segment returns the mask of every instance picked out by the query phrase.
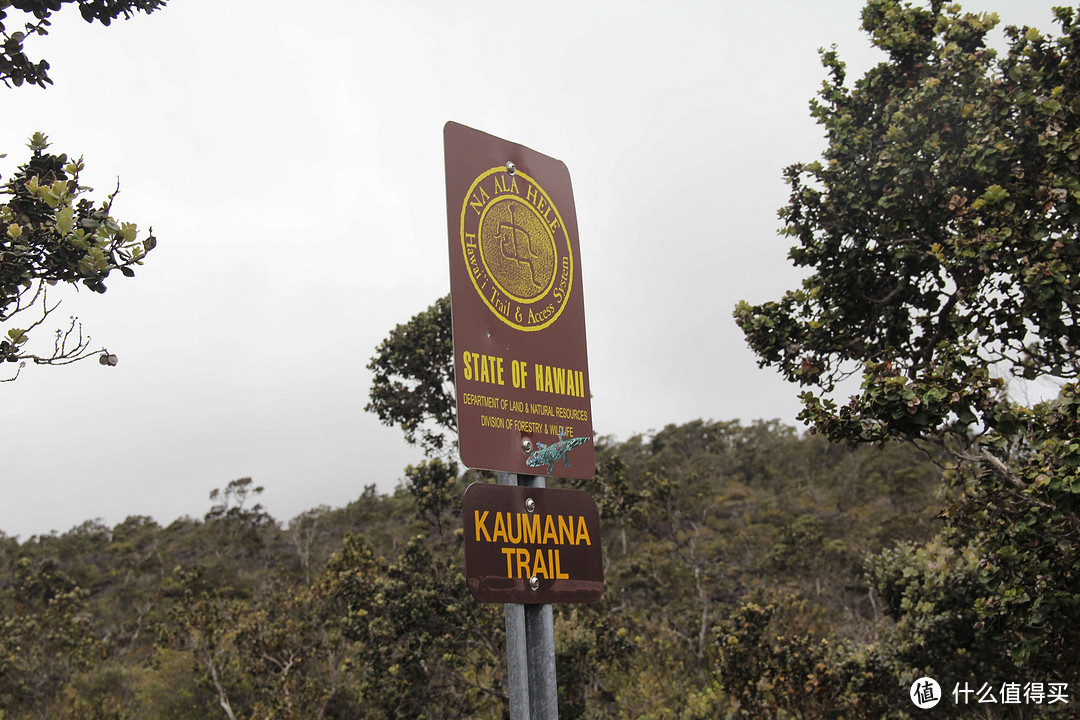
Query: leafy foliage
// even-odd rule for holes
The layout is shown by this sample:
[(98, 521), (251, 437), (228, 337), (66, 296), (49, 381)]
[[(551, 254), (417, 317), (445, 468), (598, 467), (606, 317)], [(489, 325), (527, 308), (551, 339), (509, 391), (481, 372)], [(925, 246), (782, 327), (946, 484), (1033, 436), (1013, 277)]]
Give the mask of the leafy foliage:
[(886, 717), (897, 710), (895, 681), (892, 673), (873, 652), (858, 657), (847, 642), (835, 648), (825, 639), (815, 638), (802, 627), (809, 613), (805, 600), (788, 594), (765, 604), (749, 601), (741, 605), (716, 631), (716, 673), (721, 686), (739, 701), (739, 716), (759, 718), (813, 718), (818, 717), (873, 718)]
[[(862, 26), (888, 58), (849, 87), (835, 49), (821, 53), (829, 77), (810, 109), (829, 140), (822, 160), (788, 167), (789, 203), (780, 212), (794, 265), (811, 270), (801, 287), (763, 305), (738, 304), (735, 317), (760, 360), (804, 388), (802, 419), (831, 440), (853, 443), (899, 440), (933, 448), (949, 457), (949, 532), (923, 548), (880, 559), (881, 567), (905, 566), (877, 578), (908, 605), (892, 607), (908, 637), (895, 640), (897, 652), (918, 652), (926, 665), (940, 662), (946, 649), (920, 639), (920, 626), (937, 624), (944, 590), (967, 631), (938, 625), (937, 641), (979, 646), (986, 662), (995, 659), (999, 674), (1049, 674), (1080, 665), (1079, 499), (1074, 448), (1080, 443), (1075, 411), (1080, 341), (1076, 322), (1080, 308), (1080, 100), (1080, 27), (1071, 9), (1054, 10), (1063, 33), (1056, 38), (1032, 28), (1006, 27), (1007, 52), (1000, 57), (985, 41), (997, 15), (963, 13), (959, 6), (933, 1), (925, 9), (895, 0), (868, 0)], [(1018, 379), (1054, 378), (1062, 385), (1058, 398), (1027, 408), (1009, 400), (1004, 373)], [(829, 396), (840, 379), (862, 371), (861, 391), (841, 407)], [(935, 578), (930, 556), (939, 557), (948, 579)], [(884, 577), (911, 577), (902, 590)]]
[[(409, 469), (390, 496), (366, 488), (347, 508), (316, 508), (283, 527), (254, 502), (261, 493), (252, 479), (241, 478), (212, 493), (206, 516), (164, 525), (136, 516), (112, 528), (90, 521), (62, 535), (0, 540), (0, 701), (6, 717), (209, 718), (502, 718), (506, 710), (505, 633), (501, 607), (475, 603), (464, 580), (459, 498), (473, 477), (436, 457)], [(761, 717), (811, 717), (827, 708), (881, 707), (908, 701), (902, 682), (918, 657), (918, 642), (942, 649), (958, 637), (926, 618), (955, 611), (965, 586), (938, 585), (949, 601), (913, 611), (902, 600), (918, 583), (896, 542), (925, 543), (942, 525), (930, 509), (941, 472), (920, 453), (900, 446), (846, 450), (776, 424), (698, 421), (620, 442), (599, 440), (597, 478), (580, 482), (601, 506), (606, 587), (600, 603), (555, 608), (560, 718), (714, 718), (749, 712)], [(748, 664), (731, 654), (734, 635), (755, 660)], [(757, 608), (770, 614), (752, 633), (742, 622), (757, 616)], [(865, 576), (864, 558), (886, 552)], [(873, 643), (896, 632), (896, 644)], [(969, 643), (972, 655), (990, 646)], [(965, 564), (969, 579), (981, 569)]]
[(17, 561), (13, 569), (10, 604), (3, 616), (2, 634), (0, 640), (0, 707), (22, 707), (31, 712), (44, 712), (53, 698), (54, 689), (60, 686), (90, 662), (95, 644), (93, 638), (88, 636), (89, 620), (83, 613), (85, 594), (60, 567), (56, 560), (47, 557), (39, 562), (24, 557)]
[[(964, 429), (985, 416), (998, 383), (974, 382), (982, 369), (1001, 361), (1029, 377), (1042, 372), (1071, 378), (1077, 374), (1077, 295), (1075, 227), (1080, 218), (1079, 136), (1075, 56), (1078, 29), (1069, 11), (1058, 11), (1067, 35), (1055, 40), (1029, 30), (1009, 28), (1010, 50), (1003, 60), (984, 44), (997, 16), (962, 14), (957, 5), (921, 10), (893, 0), (870, 0), (863, 14), (863, 26), (889, 58), (849, 89), (836, 51), (822, 53), (831, 74), (811, 112), (826, 131), (830, 146), (821, 162), (793, 165), (785, 173), (791, 188), (790, 204), (781, 211), (785, 234), (799, 241), (790, 253), (794, 265), (816, 269), (797, 291), (788, 292), (781, 301), (757, 307), (742, 304), (735, 315), (762, 362), (778, 366), (791, 381), (828, 388), (854, 363), (870, 362), (867, 379), (883, 389), (892, 377), (929, 383), (916, 388), (907, 425), (891, 427), (888, 412), (901, 398), (864, 398), (850, 413), (872, 418), (863, 439), (912, 434), (923, 428)], [(968, 384), (980, 388), (970, 395), (952, 396)]]
[[(802, 289), (760, 306), (740, 305), (735, 315), (761, 359), (808, 388), (803, 416), (819, 434), (806, 437), (777, 423), (693, 422), (622, 442), (597, 439), (597, 476), (575, 483), (598, 499), (607, 585), (600, 603), (555, 609), (562, 718), (906, 718), (911, 680), (924, 674), (974, 682), (1065, 680), (1077, 663), (1078, 391), (1071, 382), (1052, 400), (1027, 408), (1009, 401), (995, 366), (1029, 377), (1075, 378), (1076, 113), (1073, 15), (1057, 11), (1065, 34), (1056, 40), (1029, 29), (1009, 29), (1010, 51), (1002, 60), (984, 46), (994, 17), (965, 15), (936, 1), (924, 10), (890, 0), (869, 0), (863, 25), (890, 58), (848, 90), (836, 52), (822, 53), (831, 77), (813, 111), (830, 135), (825, 161), (788, 169), (793, 198), (783, 213), (796, 262), (813, 270)], [(208, 515), (161, 526), (147, 518), (131, 518), (112, 529), (91, 521), (65, 534), (18, 540), (0, 536), (0, 717), (206, 718), (503, 717), (507, 705), (499, 608), (475, 604), (465, 586), (457, 500), (472, 475), (437, 457), (408, 468), (398, 491), (383, 497), (370, 486), (347, 508), (311, 510), (284, 528), (252, 500), (263, 491), (245, 477), (214, 493)], [(376, 376), (369, 408), (431, 454), (447, 451), (454, 428), (449, 308), (445, 298), (394, 331), (370, 362)], [(839, 379), (862, 370), (863, 391), (843, 408), (827, 397)], [(1010, 708), (1009, 717), (1070, 716), (1071, 705)], [(944, 707), (938, 714), (960, 717), (965, 709)]]
[[(82, 159), (70, 160), (65, 154), (55, 155), (47, 152), (49, 144), (45, 135), (35, 132), (30, 141), (31, 157), (0, 190), (11, 198), (0, 207), (0, 227), (5, 228), (0, 238), (0, 322), (5, 335), (0, 340), (0, 363), (68, 364), (95, 354), (74, 317), (66, 330), (57, 330), (51, 353), (28, 350), (32, 331), (40, 327), (59, 305), (48, 300), (49, 288), (59, 283), (80, 284), (99, 294), (107, 290), (104, 282), (115, 269), (127, 278), (157, 244), (152, 231), (140, 241), (136, 224), (115, 220), (111, 211), (118, 189), (96, 207), (86, 196), (90, 189), (80, 184), (80, 173), (86, 168)], [(102, 364), (115, 364), (115, 357), (102, 350)], [(25, 319), (18, 327), (11, 324), (16, 315)]]
[[(52, 352), (33, 352), (28, 349), (31, 330), (38, 329), (57, 308), (60, 302), (49, 303), (48, 288), (60, 283), (82, 284), (94, 292), (106, 292), (104, 281), (114, 269), (129, 277), (156, 243), (152, 230), (141, 242), (136, 240), (138, 232), (135, 223), (120, 222), (110, 215), (119, 186), (96, 208), (86, 195), (92, 189), (79, 184), (79, 174), (86, 168), (82, 158), (75, 160), (45, 152), (49, 146), (46, 136), (37, 131), (30, 139), (31, 157), (0, 190), (0, 194), (12, 196), (0, 209), (0, 362), (19, 363), (13, 375), (0, 381), (13, 381), (28, 361), (51, 365), (68, 364), (96, 354), (74, 316), (66, 329), (56, 329)], [(47, 60), (33, 61), (25, 53), (24, 43), (28, 37), (47, 35), (51, 16), (66, 3), (76, 2), (85, 21), (109, 25), (114, 18), (130, 18), (135, 11), (150, 13), (164, 6), (168, 0), (14, 0), (0, 4), (0, 79), (6, 86), (21, 86), (24, 82), (43, 87), (52, 83)], [(23, 30), (8, 31), (8, 12), (24, 13)], [(102, 365), (117, 365), (117, 357), (102, 348), (99, 359)], [(19, 327), (9, 324), (13, 315), (25, 313)]]
[[(20, 86), (24, 83), (44, 87), (52, 82), (48, 75), (49, 64), (46, 60), (33, 61), (25, 53), (24, 45), (27, 38), (35, 35), (43, 36), (47, 35), (52, 14), (59, 11), (64, 4), (76, 3), (83, 18), (89, 23), (97, 21), (106, 26), (122, 15), (127, 19), (137, 11), (149, 14), (163, 7), (168, 0), (13, 0), (0, 6), (0, 34), (5, 39), (0, 49), (0, 81), (9, 86)], [(8, 12), (12, 10), (18, 10), (24, 14), (22, 30), (8, 31)]]
[(374, 375), (366, 410), (375, 413), (384, 425), (401, 427), (409, 444), (419, 443), (427, 453), (451, 452), (456, 443), (456, 403), (453, 390), (454, 376), (452, 334), (449, 296), (445, 296), (404, 324), (398, 325), (378, 347), (367, 367)]

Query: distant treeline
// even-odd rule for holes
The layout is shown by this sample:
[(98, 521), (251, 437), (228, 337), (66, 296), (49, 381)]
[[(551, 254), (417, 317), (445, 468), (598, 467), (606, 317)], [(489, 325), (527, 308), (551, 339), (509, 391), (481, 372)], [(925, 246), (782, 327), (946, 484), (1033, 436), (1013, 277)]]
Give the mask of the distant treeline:
[[(597, 441), (598, 475), (589, 482), (550, 481), (590, 491), (601, 511), (606, 587), (600, 603), (555, 607), (560, 718), (902, 718), (919, 712), (907, 697), (911, 682), (925, 674), (969, 683), (1060, 680), (1020, 676), (995, 638), (981, 633), (973, 617), (970, 557), (949, 542), (940, 513), (948, 504), (936, 459), (900, 444), (847, 450), (778, 424), (698, 421), (622, 442)], [(344, 509), (318, 508), (281, 524), (257, 505), (261, 489), (245, 477), (212, 494), (207, 516), (160, 525), (147, 517), (132, 517), (111, 528), (92, 520), (63, 534), (18, 541), (0, 534), (0, 719), (59, 718), (201, 720), (208, 718), (504, 718), (508, 709), (502, 607), (475, 603), (464, 581), (460, 502), (467, 483), (485, 479), (438, 459), (411, 466), (393, 495), (378, 495), (373, 484)], [(988, 709), (1015, 719), (1072, 707), (1029, 703)], [(935, 718), (966, 715), (950, 698), (935, 710)]]

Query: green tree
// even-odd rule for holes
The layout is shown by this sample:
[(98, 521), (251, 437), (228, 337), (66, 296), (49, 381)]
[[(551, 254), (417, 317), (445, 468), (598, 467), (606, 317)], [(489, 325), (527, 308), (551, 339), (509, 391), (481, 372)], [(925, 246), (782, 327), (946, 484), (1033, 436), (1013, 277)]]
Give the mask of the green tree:
[[(264, 509), (260, 502), (248, 506), (248, 501), (256, 498), (264, 492), (263, 486), (254, 486), (251, 478), (241, 478), (229, 482), (224, 489), (213, 489), (208, 496), (214, 503), (205, 517), (205, 534), (210, 536), (217, 565), (238, 567), (235, 563), (223, 560), (223, 556), (244, 556), (249, 562), (238, 566), (247, 570), (244, 576), (250, 576), (254, 566), (262, 565), (261, 570), (266, 571), (273, 563), (273, 556), (268, 550), (268, 544), (281, 540), (276, 522)], [(247, 585), (238, 576), (236, 583)]]
[(51, 710), (59, 701), (58, 692), (74, 675), (88, 666), (96, 650), (96, 643), (91, 631), (90, 617), (84, 612), (86, 593), (51, 559), (35, 562), (28, 558), (22, 558), (15, 564), (12, 581), (12, 592), (0, 606), (0, 708), (21, 708), (31, 717), (49, 717)]
[[(49, 64), (46, 60), (33, 61), (25, 53), (24, 43), (28, 37), (47, 35), (51, 16), (62, 8), (63, 4), (76, 3), (83, 18), (89, 23), (97, 21), (106, 26), (122, 15), (127, 19), (137, 11), (151, 13), (165, 5), (168, 0), (7, 0), (0, 3), (0, 33), (5, 41), (0, 46), (0, 81), (9, 86), (19, 86), (26, 83), (43, 87), (53, 82), (48, 75)], [(21, 11), (24, 15), (14, 22), (14, 18), (8, 19), (8, 13), (13, 10)], [(8, 26), (16, 28), (22, 23), (22, 30), (9, 30)]]
[(422, 519), (431, 523), (440, 538), (444, 538), (447, 527), (460, 522), (460, 512), (462, 491), (457, 482), (457, 464), (453, 462), (445, 462), (440, 458), (434, 458), (428, 461), (423, 461), (416, 466), (410, 465), (405, 468), (408, 489), (414, 500), (417, 513)]
[[(31, 157), (0, 190), (11, 199), (0, 206), (0, 362), (19, 363), (13, 375), (0, 381), (14, 380), (27, 362), (49, 365), (68, 364), (98, 354), (101, 364), (116, 365), (116, 356), (105, 350), (93, 350), (78, 321), (73, 316), (65, 328), (56, 329), (52, 350), (30, 350), (30, 332), (41, 327), (60, 304), (49, 299), (49, 288), (59, 283), (82, 284), (94, 292), (106, 292), (104, 281), (114, 269), (129, 277), (156, 243), (152, 230), (140, 241), (135, 223), (121, 222), (112, 217), (112, 206), (120, 186), (97, 206), (85, 195), (91, 190), (79, 183), (79, 174), (84, 168), (83, 158), (73, 160), (46, 152), (49, 142), (40, 131), (30, 139)], [(168, 0), (10, 0), (0, 3), (0, 81), (10, 87), (26, 83), (43, 87), (53, 82), (48, 76), (49, 62), (32, 60), (24, 53), (27, 38), (47, 35), (51, 16), (66, 3), (77, 3), (84, 20), (107, 25), (121, 16), (129, 18), (136, 12), (150, 13), (164, 6)], [(16, 10), (24, 15), (18, 20), (7, 15)], [(21, 319), (16, 325), (11, 319), (18, 314)]]
[[(1054, 10), (1063, 34), (1055, 38), (1031, 28), (1006, 28), (1007, 51), (1000, 56), (985, 42), (998, 17), (969, 14), (937, 0), (922, 8), (895, 0), (869, 0), (862, 13), (863, 27), (888, 58), (849, 87), (835, 49), (821, 53), (830, 76), (810, 110), (825, 131), (829, 143), (822, 160), (787, 168), (790, 200), (781, 213), (784, 234), (796, 241), (789, 258), (810, 272), (800, 288), (762, 305), (739, 304), (734, 314), (762, 365), (776, 366), (788, 380), (804, 387), (802, 419), (830, 439), (854, 443), (899, 440), (938, 448), (952, 459), (949, 474), (957, 499), (947, 512), (958, 552), (968, 545), (978, 553), (979, 580), (968, 599), (982, 623), (1004, 641), (1013, 664), (1047, 678), (1080, 663), (1080, 554), (1080, 421), (1077, 414), (1080, 341), (1080, 242), (1080, 27), (1070, 9)], [(1057, 378), (1063, 385), (1056, 399), (1027, 408), (1011, 402), (1001, 373), (1028, 379)], [(840, 379), (862, 372), (861, 391), (842, 407), (828, 396)]]
[(358, 534), (345, 537), (343, 548), (330, 561), (320, 583), (323, 592), (344, 604), (342, 633), (356, 645), (356, 674), (365, 706), (376, 717), (445, 719), (501, 716), (506, 701), (497, 668), (501, 666), (504, 650), (499, 641), (503, 632), (496, 606), (476, 604), (467, 589), (460, 557), (444, 557), (430, 549), (422, 536), (411, 539), (393, 563), (374, 555), (372, 546)]
[(365, 410), (375, 413), (384, 425), (401, 427), (409, 444), (420, 444), (426, 453), (441, 453), (451, 451), (456, 445), (456, 400), (453, 388), (454, 374), (452, 333), (449, 296), (445, 296), (405, 323), (397, 326), (380, 344), (367, 367), (375, 373)]
[(796, 595), (779, 595), (760, 602), (749, 600), (740, 604), (714, 631), (715, 675), (724, 691), (739, 703), (738, 716), (781, 720), (838, 717), (855, 719), (904, 718), (909, 716), (899, 710), (891, 663), (873, 646), (853, 650), (849, 642), (834, 644), (807, 631), (807, 618), (813, 615), (805, 600)]
[(340, 630), (341, 603), (318, 587), (297, 591), (276, 589), (240, 618), (236, 642), (240, 665), (254, 686), (251, 717), (322, 720), (333, 703), (340, 700), (344, 690), (349, 645)]
[(187, 654), (198, 668), (199, 674), (208, 679), (211, 690), (218, 706), (230, 720), (237, 720), (238, 698), (248, 697), (247, 688), (238, 681), (245, 676), (236, 648), (237, 636), (243, 618), (250, 608), (242, 593), (209, 579), (203, 567), (196, 566), (189, 569), (177, 567), (167, 591), (174, 599), (161, 638), (166, 647)]
[[(52, 350), (34, 351), (29, 343), (31, 333), (42, 326), (60, 304), (49, 299), (50, 288), (60, 283), (81, 284), (98, 294), (106, 291), (105, 281), (114, 269), (126, 277), (134, 277), (134, 269), (156, 245), (152, 230), (140, 241), (136, 224), (115, 220), (112, 208), (119, 187), (97, 206), (85, 196), (90, 189), (79, 183), (85, 162), (47, 152), (49, 144), (45, 135), (36, 132), (30, 140), (31, 157), (0, 190), (11, 198), (0, 207), (0, 307), (0, 362), (19, 363), (20, 370), (28, 360), (37, 364), (56, 365), (72, 363), (100, 352), (90, 348), (90, 341), (74, 317), (65, 329), (56, 329)], [(116, 365), (116, 356), (100, 350), (101, 364)], [(17, 371), (5, 381), (17, 378)]]
[[(941, 472), (911, 446), (844, 448), (776, 424), (697, 421), (619, 443), (599, 443), (600, 474), (579, 484), (593, 493), (601, 509), (606, 588), (600, 603), (555, 608), (560, 718), (733, 718), (740, 708), (759, 717), (879, 716), (866, 708), (895, 708), (905, 674), (949, 665), (985, 677), (1002, 664), (1003, 641), (991, 646), (970, 594), (982, 571), (975, 548), (959, 551), (943, 538), (926, 545), (935, 530), (930, 503)], [(347, 508), (313, 510), (284, 528), (255, 504), (260, 492), (246, 477), (218, 489), (205, 519), (183, 518), (163, 528), (146, 517), (131, 517), (111, 529), (97, 520), (22, 543), (0, 535), (0, 707), (8, 718), (39, 717), (187, 720), (203, 718), (503, 717), (506, 708), (503, 618), (498, 606), (475, 603), (463, 578), (461, 532), (449, 522), (470, 474), (455, 479), (449, 463), (437, 457), (415, 467), (392, 495), (379, 495), (371, 485)], [(870, 559), (870, 592), (859, 584), (863, 556), (887, 549), (898, 538), (909, 542)]]

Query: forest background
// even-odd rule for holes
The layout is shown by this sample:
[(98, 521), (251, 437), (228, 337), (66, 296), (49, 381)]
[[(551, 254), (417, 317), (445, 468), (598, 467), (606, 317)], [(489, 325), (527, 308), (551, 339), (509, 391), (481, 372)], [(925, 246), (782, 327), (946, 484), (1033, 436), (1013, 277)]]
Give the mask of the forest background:
[[(940, 678), (946, 695), (937, 715), (1003, 717), (1068, 716), (1080, 645), (1077, 549), (1080, 448), (1076, 312), (1080, 301), (1076, 231), (1080, 218), (1080, 30), (1068, 8), (1055, 11), (1063, 34), (1056, 39), (1029, 28), (1008, 28), (1009, 50), (1001, 57), (983, 42), (996, 19), (932, 1), (928, 8), (869, 0), (863, 26), (889, 58), (850, 86), (836, 52), (821, 53), (829, 77), (811, 110), (830, 140), (822, 162), (792, 165), (785, 173), (792, 195), (781, 215), (795, 265), (809, 270), (800, 287), (774, 302), (736, 307), (736, 321), (759, 358), (799, 386), (808, 436), (777, 423), (691, 422), (621, 442), (597, 437), (597, 475), (577, 485), (593, 494), (601, 510), (607, 588), (599, 604), (559, 607), (555, 626), (563, 717), (907, 717), (915, 712), (907, 692), (922, 675)], [(443, 452), (453, 432), (445, 299), (392, 331), (370, 362), (375, 375), (369, 409), (419, 443), (427, 454), (390, 496), (369, 489), (344, 509), (318, 508), (281, 525), (257, 502), (264, 489), (243, 477), (211, 493), (208, 513), (163, 527), (145, 516), (111, 527), (92, 521), (61, 535), (0, 539), (0, 717), (503, 717), (506, 700), (500, 613), (469, 598), (461, 572), (460, 498), (466, 484), (483, 476), (460, 470)], [(32, 137), (30, 158), (8, 182), (2, 267), (4, 319), (51, 314), (44, 287), (77, 282), (99, 294), (112, 271), (129, 278), (156, 242), (112, 216), (112, 195), (96, 204), (81, 197), (81, 162), (50, 154), (46, 137)], [(61, 329), (52, 358), (24, 349), (35, 324), (7, 328), (0, 350), (8, 362), (62, 363), (96, 354), (104, 366), (116, 360)], [(43, 83), (46, 67), (21, 57), (22, 33), (11, 33), (2, 48), (6, 80)], [(1054, 378), (1058, 397), (1028, 406), (1011, 397), (1010, 382)], [(126, 10), (86, 1), (83, 16), (107, 22)], [(845, 405), (830, 394), (850, 376), (862, 381)], [(62, 3), (32, 2), (40, 21)], [(162, 4), (148, 0), (130, 6), (147, 12)]]

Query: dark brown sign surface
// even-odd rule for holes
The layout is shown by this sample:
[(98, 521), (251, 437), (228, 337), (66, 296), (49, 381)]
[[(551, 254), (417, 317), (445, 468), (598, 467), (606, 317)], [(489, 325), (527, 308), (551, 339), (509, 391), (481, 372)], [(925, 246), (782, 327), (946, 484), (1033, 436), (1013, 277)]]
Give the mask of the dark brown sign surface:
[(569, 173), (564, 163), (524, 147), (452, 122), (444, 127), (451, 293), (460, 455), (465, 466), (498, 471), (570, 478), (592, 478), (595, 469), (583, 299), (576, 215)]
[(479, 602), (533, 604), (594, 602), (600, 598), (603, 586), (603, 571), (598, 510), (592, 498), (584, 491), (475, 483), (467, 489), (463, 499), (463, 515), (466, 577), (472, 594)]

